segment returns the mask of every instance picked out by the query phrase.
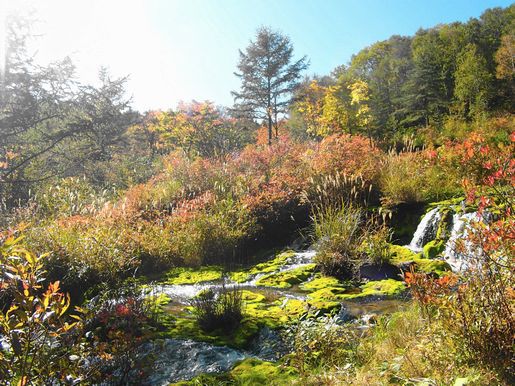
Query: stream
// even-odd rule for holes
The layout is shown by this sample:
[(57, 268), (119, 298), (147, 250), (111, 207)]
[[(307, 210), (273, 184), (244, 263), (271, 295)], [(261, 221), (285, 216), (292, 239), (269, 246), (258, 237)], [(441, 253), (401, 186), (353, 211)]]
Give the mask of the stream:
[[(239, 350), (225, 346), (219, 346), (208, 343), (186, 339), (166, 339), (153, 343), (149, 349), (156, 352), (155, 370), (148, 382), (152, 385), (163, 385), (182, 380), (187, 380), (204, 373), (229, 371), (238, 361), (251, 357), (269, 361), (275, 361), (288, 352), (278, 331), (263, 327), (246, 350)], [(305, 300), (307, 294), (296, 285), (286, 289), (259, 286), (257, 282), (262, 276), (292, 270), (313, 264), (316, 251), (312, 248), (293, 253), (280, 267), (274, 270), (252, 275), (243, 283), (237, 283), (227, 278), (215, 281), (195, 284), (172, 285), (164, 284), (155, 287), (156, 293), (163, 293), (170, 297), (172, 301), (165, 307), (166, 312), (175, 313), (187, 306), (192, 298), (206, 289), (237, 288), (279, 298)], [(362, 301), (340, 301), (341, 307), (338, 316), (341, 323), (352, 322), (358, 328), (368, 328), (368, 321), (376, 316), (397, 311), (406, 305), (405, 301), (397, 299), (374, 299)], [(462, 253), (456, 251), (456, 242), (464, 237), (469, 230), (468, 223), (477, 218), (477, 213), (460, 214), (456, 212), (448, 225), (449, 233), (445, 248), (440, 257), (449, 263), (453, 270), (460, 271), (468, 265)], [(427, 242), (434, 240), (443, 217), (441, 208), (437, 207), (427, 212), (421, 220), (410, 243), (406, 247), (416, 253), (420, 253)], [(313, 279), (313, 275), (306, 281), (308, 282)]]

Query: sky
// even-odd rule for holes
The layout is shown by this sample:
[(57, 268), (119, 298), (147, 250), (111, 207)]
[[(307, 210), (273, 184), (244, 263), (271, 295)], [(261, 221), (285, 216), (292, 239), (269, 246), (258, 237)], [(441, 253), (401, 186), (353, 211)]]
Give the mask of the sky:
[(77, 79), (87, 83), (95, 83), (100, 66), (108, 67), (113, 77), (129, 76), (127, 87), (134, 108), (140, 111), (174, 108), (180, 101), (209, 100), (221, 105), (230, 106), (233, 102), (230, 91), (239, 89), (239, 80), (234, 74), (239, 57), (238, 50), (246, 48), (259, 26), (269, 26), (289, 36), (293, 44), (296, 58), (306, 55), (310, 61), (310, 67), (306, 74), (327, 75), (337, 66), (348, 62), (353, 54), (363, 48), (393, 35), (412, 35), (420, 28), (428, 28), (440, 23), (463, 21), (479, 16), (487, 8), (511, 5), (510, 0), (253, 0), (0, 0), (0, 32), (5, 14), (15, 12), (30, 13), (36, 21), (33, 49), (39, 62), (46, 63), (70, 56), (77, 68)]

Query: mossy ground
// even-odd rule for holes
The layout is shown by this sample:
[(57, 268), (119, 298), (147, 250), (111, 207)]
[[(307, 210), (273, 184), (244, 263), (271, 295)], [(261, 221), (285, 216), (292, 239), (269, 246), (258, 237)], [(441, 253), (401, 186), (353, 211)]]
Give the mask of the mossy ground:
[(222, 278), (222, 268), (218, 266), (205, 266), (207, 267), (193, 268), (174, 268), (167, 272), (166, 277), (167, 278), (165, 282), (167, 284), (176, 285), (195, 284), (205, 282), (215, 281)]

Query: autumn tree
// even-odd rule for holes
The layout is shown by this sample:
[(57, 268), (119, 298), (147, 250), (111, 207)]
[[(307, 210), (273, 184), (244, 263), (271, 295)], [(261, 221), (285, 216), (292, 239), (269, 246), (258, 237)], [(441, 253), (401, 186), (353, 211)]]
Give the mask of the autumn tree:
[(267, 27), (258, 29), (255, 41), (251, 41), (249, 45), (244, 52), (240, 50), (240, 58), (237, 67), (239, 71), (235, 75), (241, 79), (241, 90), (231, 92), (235, 99), (235, 110), (244, 113), (251, 114), (254, 118), (266, 121), (268, 129), (268, 141), (271, 145), (273, 134), (273, 128), (275, 124), (277, 134), (277, 127), (278, 115), (286, 113), (286, 109), (290, 102), (292, 93), (299, 84), (301, 72), (308, 67), (308, 62), (305, 56), (293, 62), (293, 46), (289, 38)]
[(370, 108), (368, 104), (370, 98), (369, 93), (369, 89), (368, 84), (362, 80), (358, 80), (349, 86), (351, 94), (351, 105), (355, 106), (356, 109), (355, 114), (355, 119), (357, 127), (366, 131), (371, 142), (372, 139), (371, 129), (370, 127), (371, 119)]

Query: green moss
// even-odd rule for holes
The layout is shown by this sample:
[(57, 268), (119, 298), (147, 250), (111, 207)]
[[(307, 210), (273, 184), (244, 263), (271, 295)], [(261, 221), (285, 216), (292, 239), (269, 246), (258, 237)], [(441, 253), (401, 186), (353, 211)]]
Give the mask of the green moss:
[(193, 313), (189, 310), (185, 310), (180, 313), (168, 318), (164, 324), (167, 327), (166, 330), (160, 333), (160, 337), (165, 337), (189, 339), (206, 342), (220, 346), (224, 345), (236, 348), (245, 348), (253, 337), (258, 333), (261, 326), (259, 321), (249, 317), (245, 317), (242, 321), (238, 329), (231, 334), (227, 334), (220, 330), (215, 330), (208, 333), (201, 330), (198, 325)]
[(339, 286), (343, 284), (337, 279), (333, 277), (327, 276), (323, 276), (320, 274), (316, 274), (315, 278), (311, 281), (305, 282), (300, 285), (300, 289), (311, 292), (319, 290), (325, 288)]
[(357, 288), (329, 287), (318, 290), (308, 295), (308, 297), (310, 304), (322, 306), (324, 302), (335, 302), (343, 300), (363, 299), (369, 297), (394, 297), (400, 295), (405, 291), (406, 287), (403, 282), (391, 279), (385, 279), (387, 280), (371, 281)]
[(229, 278), (233, 281), (239, 283), (243, 283), (249, 281), (252, 277), (253, 275), (248, 271), (237, 271), (235, 272), (230, 272), (229, 274)]
[(286, 366), (280, 363), (265, 362), (254, 358), (248, 358), (238, 364), (230, 371), (230, 375), (235, 379), (238, 385), (275, 385), (277, 386), (290, 384), (296, 377), (297, 373), (292, 367)]
[[(390, 245), (390, 249), (392, 253), (392, 264), (399, 264), (407, 262), (412, 262), (416, 264), (415, 266), (415, 270), (427, 273), (434, 273), (440, 276), (445, 272), (450, 270), (450, 266), (446, 262), (442, 260), (432, 259), (423, 258), (420, 253), (415, 253), (405, 247), (397, 245)], [(441, 244), (440, 246), (435, 246), (438, 248), (442, 248)], [(443, 249), (445, 246), (443, 244)]]
[(207, 267), (195, 268), (174, 268), (167, 273), (167, 278), (166, 283), (174, 285), (195, 284), (203, 282), (206, 282), (218, 280), (222, 278), (222, 268), (217, 266), (205, 266)]
[(290, 258), (295, 255), (295, 251), (289, 250), (279, 254), (273, 259), (256, 265), (250, 269), (246, 270), (231, 272), (229, 275), (230, 279), (238, 283), (242, 283), (248, 281), (254, 276), (261, 273), (269, 273), (274, 272), (280, 269), (286, 262)]
[(448, 263), (442, 260), (432, 259), (416, 259), (415, 262), (417, 266), (417, 270), (422, 272), (429, 273), (434, 273), (440, 276), (446, 272), (452, 270)]
[(294, 269), (270, 274), (262, 277), (256, 281), (257, 286), (262, 286), (280, 288), (289, 288), (293, 286), (291, 285), (299, 284), (308, 279), (311, 275), (316, 267), (316, 264), (308, 264), (308, 265)]
[(391, 264), (398, 264), (406, 262), (414, 261), (416, 259), (420, 257), (420, 254), (416, 253), (405, 247), (398, 245), (390, 244)]
[(154, 295), (146, 297), (145, 301), (149, 303), (148, 304), (151, 308), (152, 309), (157, 309), (161, 310), (164, 305), (168, 304), (171, 300), (171, 298), (167, 295), (163, 293), (158, 294), (160, 295)]
[(405, 291), (406, 287), (404, 282), (391, 279), (387, 279), (385, 280), (375, 281), (371, 281), (361, 286), (362, 292), (358, 294), (350, 295), (352, 299), (353, 298), (359, 298), (373, 296), (381, 296), (392, 297), (397, 296), (401, 294)]
[(427, 259), (433, 259), (435, 258), (443, 252), (445, 248), (445, 244), (443, 240), (433, 240), (424, 245), (422, 255)]
[(477, 209), (470, 207), (470, 209), (462, 207), (462, 203), (465, 199), (465, 197), (461, 196), (458, 197), (449, 199), (441, 201), (429, 203), (427, 208), (426, 213), (433, 209), (437, 207), (440, 208), (440, 211), (454, 212), (458, 213), (467, 212), (471, 209), (473, 211)]
[(282, 297), (271, 303), (248, 303), (245, 308), (246, 315), (253, 320), (258, 320), (263, 325), (265, 325), (271, 328), (277, 328), (296, 320), (307, 311), (307, 304), (301, 300)]
[(257, 293), (247, 290), (243, 290), (242, 293), (242, 300), (246, 303), (260, 303), (265, 301), (265, 296), (261, 294)]
[(229, 372), (221, 374), (203, 374), (188, 381), (183, 381), (172, 384), (176, 386), (199, 386), (197, 385), (208, 386), (237, 385), (243, 386), (266, 385), (272, 385), (276, 386), (289, 385), (297, 377), (297, 373), (295, 369), (280, 362), (275, 363), (262, 361), (255, 358), (248, 358), (236, 364), (234, 368)]
[(344, 288), (340, 287), (326, 287), (318, 290), (308, 295), (308, 304), (313, 307), (319, 310), (323, 313), (328, 313), (340, 308), (340, 302), (342, 299), (342, 295), (348, 291)]

